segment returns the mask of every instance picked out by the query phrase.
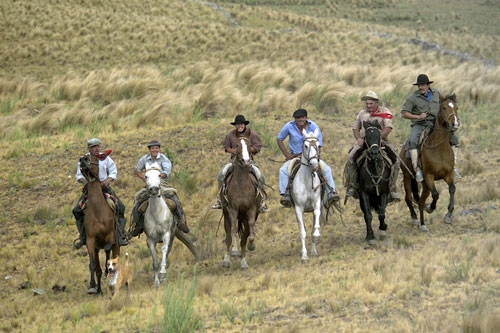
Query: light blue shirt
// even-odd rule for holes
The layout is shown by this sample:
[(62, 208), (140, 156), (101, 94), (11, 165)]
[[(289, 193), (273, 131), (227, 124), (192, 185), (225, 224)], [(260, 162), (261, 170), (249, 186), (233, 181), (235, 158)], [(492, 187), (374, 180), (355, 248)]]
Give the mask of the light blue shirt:
[[(302, 153), (302, 148), (304, 137), (300, 131), (294, 119), (284, 125), (277, 137), (280, 141), (284, 141), (289, 136), (289, 141), (288, 143), (290, 152), (295, 155)], [(319, 146), (322, 146), (322, 134), (320, 129), (317, 124), (310, 120), (307, 119), (306, 132), (314, 132), (317, 128), (318, 132), (318, 140)]]
[[(114, 180), (116, 180), (117, 174), (117, 169), (115, 164), (113, 160), (108, 156), (106, 159), (98, 161), (99, 165), (99, 181), (102, 181), (101, 182), (105, 180), (109, 177), (113, 179)], [(80, 168), (80, 164), (78, 162), (78, 165), (76, 175), (76, 180), (78, 181), (81, 179), (85, 178), (81, 172)]]
[(161, 153), (160, 152), (155, 160), (152, 159), (151, 154), (144, 155), (144, 156), (140, 158), (136, 166), (136, 170), (139, 172), (143, 172), (154, 164), (156, 163), (160, 167), (160, 171), (162, 174), (166, 174), (167, 178), (171, 174), (172, 164), (170, 160), (163, 154)]

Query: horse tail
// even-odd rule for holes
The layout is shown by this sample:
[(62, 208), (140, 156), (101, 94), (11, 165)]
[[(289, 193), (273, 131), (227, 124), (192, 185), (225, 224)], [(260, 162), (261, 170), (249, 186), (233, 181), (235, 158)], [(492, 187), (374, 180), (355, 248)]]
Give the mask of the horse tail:
[(175, 235), (191, 252), (195, 258), (195, 260), (198, 260), (200, 258), (198, 253), (197, 248), (194, 242), (184, 233), (177, 229), (176, 228)]

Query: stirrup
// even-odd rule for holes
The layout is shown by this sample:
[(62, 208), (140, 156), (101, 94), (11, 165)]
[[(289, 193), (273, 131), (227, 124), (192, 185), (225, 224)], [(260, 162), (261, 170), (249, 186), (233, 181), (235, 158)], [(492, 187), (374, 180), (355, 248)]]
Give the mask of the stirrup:
[(356, 194), (356, 190), (355, 189), (351, 187), (346, 194), (347, 197), (352, 197)]
[(267, 204), (264, 203), (259, 209), (259, 212), (262, 213), (266, 213), (270, 211), (270, 210), (267, 205)]
[(73, 242), (73, 247), (74, 245), (75, 249), (79, 249), (85, 245), (86, 245), (85, 242), (81, 241), (80, 238), (76, 238)]
[(453, 169), (454, 175), (454, 177), (457, 179), (461, 179), (462, 177), (459, 172), (457, 168), (455, 168)]
[(423, 180), (423, 175), (421, 170), (419, 169), (418, 169), (415, 176), (415, 180), (418, 182), (422, 182)]
[(189, 233), (190, 231), (186, 223), (184, 222), (179, 222), (177, 226), (179, 230), (180, 230), (184, 233)]
[(221, 203), (222, 202), (218, 201), (210, 208), (215, 209), (219, 209), (223, 208), (221, 207)]

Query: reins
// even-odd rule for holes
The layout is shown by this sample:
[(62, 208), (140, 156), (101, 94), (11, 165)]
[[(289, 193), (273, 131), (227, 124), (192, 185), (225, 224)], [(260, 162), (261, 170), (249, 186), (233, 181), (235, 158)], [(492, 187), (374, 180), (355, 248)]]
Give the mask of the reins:
[[(320, 176), (320, 182), (318, 186), (314, 187), (314, 178), (319, 175), (317, 175), (317, 170), (313, 170), (315, 169), (311, 166), (311, 160), (316, 159), (318, 160), (318, 166), (319, 164), (320, 158), (319, 154), (318, 141), (316, 138), (308, 138), (304, 139), (302, 152), (301, 165), (303, 165), (311, 168), (311, 189), (315, 191), (316, 189), (322, 185), (322, 181)], [(307, 156), (305, 155), (305, 151), (304, 147), (307, 141), (311, 145), (309, 148), (307, 152)], [(312, 156), (310, 156), (309, 151), (310, 153), (311, 147), (314, 147), (316, 152), (317, 153)], [(302, 158), (304, 158), (306, 162), (302, 162)]]
[[(379, 183), (383, 180), (390, 180), (383, 178), (383, 174), (385, 170), (386, 164), (382, 156), (381, 149), (380, 140), (381, 142), (380, 135), (380, 129), (373, 126), (371, 126), (365, 129), (365, 145), (366, 143), (368, 153), (366, 155), (365, 161), (364, 163), (365, 169), (367, 173), (370, 177), (371, 181), (374, 186), (376, 190), (377, 195), (380, 195), (379, 190)], [(374, 143), (370, 145), (366, 142), (367, 132), (370, 130), (374, 130), (378, 131), (379, 135), (378, 139), (378, 143)], [(371, 155), (373, 148), (380, 148), (377, 154), (380, 158), (378, 160), (374, 159)], [(372, 161), (376, 171), (377, 171), (377, 174), (373, 174), (369, 169), (368, 164), (368, 160)], [(380, 170), (380, 163), (377, 163), (377, 161), (382, 161), (382, 167)]]

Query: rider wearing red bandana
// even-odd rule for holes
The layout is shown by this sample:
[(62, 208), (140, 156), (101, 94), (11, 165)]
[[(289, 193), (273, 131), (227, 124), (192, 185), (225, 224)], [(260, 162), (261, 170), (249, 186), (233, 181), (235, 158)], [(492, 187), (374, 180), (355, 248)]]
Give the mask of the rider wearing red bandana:
[(393, 163), (391, 177), (391, 198), (398, 201), (400, 198), (398, 194), (396, 185), (400, 162), (398, 158), (396, 150), (388, 140), (388, 137), (393, 127), (392, 120), (393, 116), (389, 109), (379, 105), (379, 100), (378, 96), (375, 92), (370, 90), (360, 99), (365, 102), (365, 108), (358, 113), (352, 127), (353, 133), (356, 143), (349, 152), (348, 156), (347, 169), (349, 180), (349, 189), (345, 196), (354, 196), (359, 186), (358, 181), (358, 174), (356, 164), (357, 159), (365, 148), (364, 141), (364, 133), (360, 133), (363, 127), (363, 121), (377, 121), (381, 126), (382, 130), (381, 132), (382, 146)]

